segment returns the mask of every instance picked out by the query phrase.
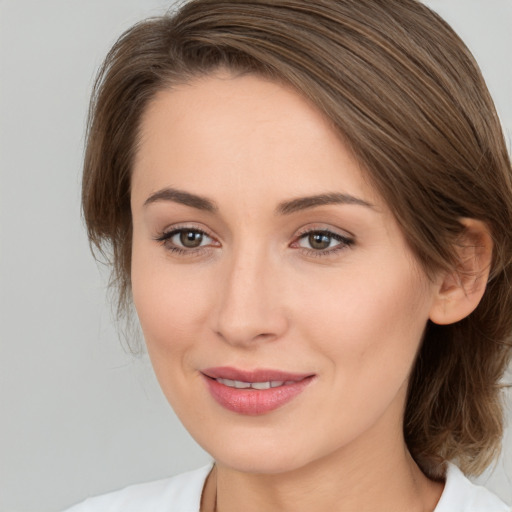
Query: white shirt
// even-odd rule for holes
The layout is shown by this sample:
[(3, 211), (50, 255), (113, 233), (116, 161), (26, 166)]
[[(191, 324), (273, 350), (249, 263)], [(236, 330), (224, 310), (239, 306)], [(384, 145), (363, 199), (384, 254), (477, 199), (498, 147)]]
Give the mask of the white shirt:
[[(88, 499), (82, 503), (70, 508), (65, 512), (200, 512), (200, 504), (202, 492), (206, 478), (211, 470), (212, 465), (210, 464), (202, 468), (166, 479), (144, 484), (133, 485), (119, 491)], [(440, 500), (434, 512), (512, 512), (511, 508), (504, 504), (499, 498), (483, 487), (471, 483), (455, 465), (449, 463), (447, 471), (446, 484)]]

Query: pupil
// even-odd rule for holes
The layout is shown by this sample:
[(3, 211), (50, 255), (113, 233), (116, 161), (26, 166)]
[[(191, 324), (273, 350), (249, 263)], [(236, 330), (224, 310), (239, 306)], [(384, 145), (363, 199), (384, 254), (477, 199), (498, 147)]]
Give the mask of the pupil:
[(312, 248), (321, 250), (329, 247), (331, 240), (331, 238), (325, 234), (319, 233), (309, 234), (309, 241), (310, 245)]
[(185, 231), (180, 233), (180, 241), (182, 245), (188, 248), (194, 248), (200, 246), (203, 238), (203, 236), (201, 233), (192, 231)]

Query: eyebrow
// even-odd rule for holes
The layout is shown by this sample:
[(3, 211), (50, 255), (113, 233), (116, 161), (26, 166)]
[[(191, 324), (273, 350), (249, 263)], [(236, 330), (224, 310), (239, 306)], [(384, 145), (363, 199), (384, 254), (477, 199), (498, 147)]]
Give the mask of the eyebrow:
[[(297, 198), (280, 203), (275, 210), (276, 214), (283, 215), (288, 215), (303, 210), (325, 205), (338, 204), (358, 205), (370, 208), (375, 208), (372, 204), (364, 200), (348, 194), (340, 193), (329, 193)], [(217, 212), (218, 208), (215, 202), (205, 197), (173, 188), (167, 187), (156, 192), (150, 195), (144, 203), (145, 207), (153, 203), (163, 201), (171, 201), (205, 211), (213, 213)]]
[(305, 197), (303, 197), (280, 203), (276, 209), (276, 213), (283, 215), (291, 214), (303, 210), (320, 206), (335, 204), (358, 205), (374, 209), (374, 205), (364, 200), (348, 194), (340, 193), (329, 193)]
[(214, 202), (204, 197), (198, 195), (172, 188), (164, 188), (154, 193), (148, 197), (144, 203), (145, 207), (153, 203), (161, 201), (171, 201), (205, 211), (211, 212), (215, 212), (219, 209)]

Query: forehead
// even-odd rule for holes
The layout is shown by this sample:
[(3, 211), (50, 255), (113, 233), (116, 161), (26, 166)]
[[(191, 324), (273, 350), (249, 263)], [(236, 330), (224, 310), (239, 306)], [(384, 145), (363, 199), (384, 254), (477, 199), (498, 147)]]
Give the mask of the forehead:
[(134, 194), (142, 187), (146, 193), (164, 186), (191, 186), (197, 194), (211, 195), (228, 191), (243, 194), (249, 190), (264, 193), (285, 188), (288, 196), (307, 195), (329, 191), (363, 194), (375, 203), (375, 194), (367, 182), (362, 168), (342, 140), (340, 135), (318, 109), (290, 87), (257, 76), (249, 75), (235, 77), (225, 72), (197, 79), (190, 83), (160, 91), (147, 107), (141, 123), (140, 136), (132, 180)]

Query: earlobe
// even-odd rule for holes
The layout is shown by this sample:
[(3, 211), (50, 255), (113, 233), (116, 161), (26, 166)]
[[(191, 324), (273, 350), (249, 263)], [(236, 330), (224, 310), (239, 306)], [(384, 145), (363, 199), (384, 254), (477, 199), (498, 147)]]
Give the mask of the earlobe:
[(474, 311), (482, 298), (486, 288), (492, 261), (493, 242), (489, 231), (484, 222), (473, 219), (462, 219), (465, 229), (456, 245), (456, 250), (458, 254), (458, 264), (456, 269), (440, 276), (436, 295), (430, 313), (430, 320), (435, 323), (441, 325), (451, 324), (463, 319)]

